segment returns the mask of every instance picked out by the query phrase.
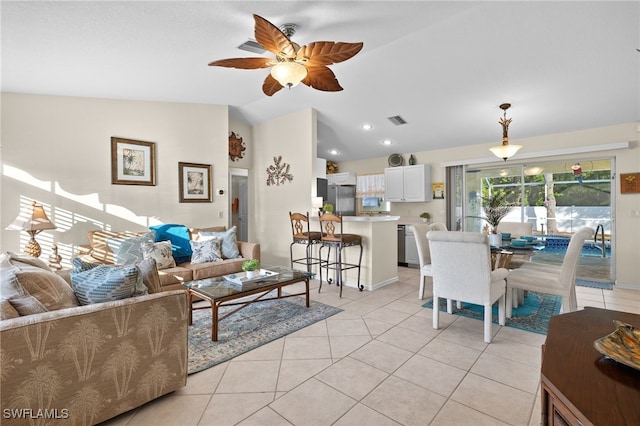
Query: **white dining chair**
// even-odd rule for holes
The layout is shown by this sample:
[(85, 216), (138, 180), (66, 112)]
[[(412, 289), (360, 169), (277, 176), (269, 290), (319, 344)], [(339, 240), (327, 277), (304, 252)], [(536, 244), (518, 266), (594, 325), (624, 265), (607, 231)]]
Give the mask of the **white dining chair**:
[(426, 235), (430, 230), (447, 231), (446, 225), (442, 223), (435, 223), (433, 224), (418, 224), (412, 225), (418, 252), (420, 267), (419, 299), (424, 299), (424, 295), (426, 283), (426, 278), (432, 276), (431, 269), (431, 259), (429, 249), (429, 244)]
[(576, 272), (583, 245), (585, 241), (592, 238), (595, 230), (587, 226), (577, 230), (571, 238), (561, 266), (543, 265), (529, 262), (510, 272), (507, 282), (507, 317), (511, 317), (513, 304), (513, 290), (517, 289), (562, 296), (562, 313), (577, 311), (577, 300), (575, 290), (575, 284)]
[(523, 236), (531, 236), (533, 231), (533, 223), (511, 222), (502, 221), (498, 224), (497, 231), (499, 233), (510, 233), (512, 238), (519, 238)]
[(509, 273), (507, 269), (501, 268), (491, 271), (491, 258), (489, 240), (486, 235), (472, 232), (457, 232), (431, 231), (426, 235), (429, 242), (431, 259), (431, 268), (433, 279), (433, 329), (439, 329), (439, 299), (443, 298), (480, 305), (484, 306), (484, 341), (489, 344), (492, 339), (492, 305), (498, 300), (499, 325), (505, 325), (505, 280)]

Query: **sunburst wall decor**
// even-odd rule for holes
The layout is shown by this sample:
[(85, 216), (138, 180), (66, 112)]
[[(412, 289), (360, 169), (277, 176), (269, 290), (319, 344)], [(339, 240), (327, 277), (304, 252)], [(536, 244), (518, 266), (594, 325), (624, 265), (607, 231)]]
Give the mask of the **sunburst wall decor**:
[(282, 156), (273, 157), (274, 164), (267, 167), (267, 178), (266, 182), (268, 186), (284, 184), (285, 182), (293, 180), (293, 175), (289, 173), (290, 169), (290, 165), (282, 162)]
[(235, 132), (231, 132), (229, 139), (229, 143), (228, 147), (229, 151), (229, 156), (232, 161), (235, 161), (244, 157), (244, 152), (246, 149), (243, 143), (243, 138), (235, 134)]

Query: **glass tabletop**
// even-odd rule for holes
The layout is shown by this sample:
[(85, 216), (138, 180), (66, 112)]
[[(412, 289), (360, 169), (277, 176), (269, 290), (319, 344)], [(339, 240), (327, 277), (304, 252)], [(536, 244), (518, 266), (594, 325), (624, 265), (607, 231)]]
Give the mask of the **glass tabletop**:
[(251, 292), (263, 288), (267, 288), (275, 284), (285, 284), (288, 282), (294, 282), (301, 281), (308, 278), (312, 278), (315, 274), (289, 268), (276, 266), (263, 265), (262, 268), (276, 274), (277, 275), (266, 276), (255, 281), (242, 283), (236, 282), (224, 277), (240, 274), (233, 274), (186, 282), (182, 284), (193, 291), (214, 299), (239, 294)]

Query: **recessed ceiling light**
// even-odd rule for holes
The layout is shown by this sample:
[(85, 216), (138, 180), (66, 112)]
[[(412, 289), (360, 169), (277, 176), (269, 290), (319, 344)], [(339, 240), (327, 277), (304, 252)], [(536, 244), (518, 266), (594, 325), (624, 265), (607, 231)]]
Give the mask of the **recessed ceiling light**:
[(386, 139), (382, 141), (383, 146), (384, 145), (387, 145), (388, 146), (393, 144), (393, 141), (389, 139)]
[(372, 125), (368, 123), (365, 123), (361, 125), (362, 129), (366, 131), (371, 130), (373, 126)]
[(339, 151), (335, 149), (332, 149), (328, 151), (331, 155), (338, 155), (339, 153)]

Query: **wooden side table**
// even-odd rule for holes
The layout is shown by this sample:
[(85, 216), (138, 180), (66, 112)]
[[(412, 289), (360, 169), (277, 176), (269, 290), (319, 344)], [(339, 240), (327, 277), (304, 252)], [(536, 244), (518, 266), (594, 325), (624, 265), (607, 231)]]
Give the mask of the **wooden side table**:
[(545, 344), (543, 348), (541, 375), (542, 425), (640, 425), (640, 371), (616, 362), (601, 355), (593, 346), (594, 341), (616, 330), (613, 320), (619, 320), (640, 328), (640, 315), (587, 307), (583, 310), (555, 316), (551, 319)]

